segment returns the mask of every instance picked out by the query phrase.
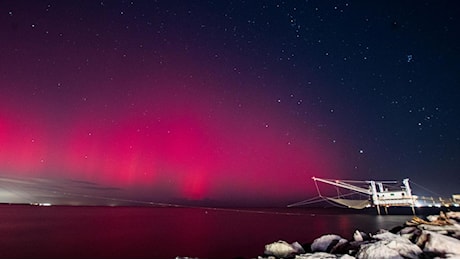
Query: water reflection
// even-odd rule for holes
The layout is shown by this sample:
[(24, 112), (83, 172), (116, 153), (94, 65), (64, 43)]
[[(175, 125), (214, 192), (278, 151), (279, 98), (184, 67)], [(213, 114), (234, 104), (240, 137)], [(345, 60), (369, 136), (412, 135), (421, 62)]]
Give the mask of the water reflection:
[(238, 257), (253, 258), (263, 253), (264, 245), (281, 239), (290, 242), (298, 241), (302, 243), (310, 242), (320, 235), (334, 233), (350, 239), (356, 229), (367, 232), (374, 232), (382, 228), (389, 229), (405, 222), (411, 216), (383, 216), (329, 213), (331, 212), (300, 210), (288, 212), (283, 209), (257, 210), (245, 211), (189, 208), (147, 208), (125, 207), (43, 207), (21, 206), (0, 206), (0, 257), (5, 258), (171, 258), (179, 256), (206, 258), (234, 258)]

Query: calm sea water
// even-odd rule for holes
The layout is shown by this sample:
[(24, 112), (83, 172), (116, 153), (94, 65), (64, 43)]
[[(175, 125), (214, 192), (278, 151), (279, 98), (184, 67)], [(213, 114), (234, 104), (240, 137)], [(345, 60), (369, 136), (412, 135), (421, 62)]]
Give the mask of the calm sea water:
[(187, 257), (210, 258), (253, 258), (263, 254), (264, 245), (281, 239), (290, 242), (309, 243), (322, 234), (335, 233), (349, 239), (356, 229), (368, 232), (374, 232), (382, 228), (390, 229), (401, 224), (410, 219), (411, 215), (393, 215), (377, 216), (373, 214), (355, 214), (361, 211), (341, 211), (334, 209), (307, 209), (303, 208), (291, 209), (264, 209), (220, 210), (197, 208), (110, 207), (46, 207), (1, 205), (0, 210), (0, 258), (164, 258)]

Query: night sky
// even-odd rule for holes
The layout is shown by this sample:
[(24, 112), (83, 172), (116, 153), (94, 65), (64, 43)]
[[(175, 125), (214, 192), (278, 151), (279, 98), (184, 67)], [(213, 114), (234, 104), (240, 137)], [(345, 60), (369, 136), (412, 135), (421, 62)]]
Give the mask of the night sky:
[(0, 176), (62, 180), (61, 184), (77, 183), (98, 186), (92, 190), (119, 189), (129, 192), (131, 198), (165, 202), (173, 200), (273, 203), (295, 202), (316, 194), (311, 177), (363, 180), (400, 180), (407, 177), (416, 183), (445, 196), (460, 192), (460, 30), (459, 1), (127, 1), (12, 1), (0, 1)]

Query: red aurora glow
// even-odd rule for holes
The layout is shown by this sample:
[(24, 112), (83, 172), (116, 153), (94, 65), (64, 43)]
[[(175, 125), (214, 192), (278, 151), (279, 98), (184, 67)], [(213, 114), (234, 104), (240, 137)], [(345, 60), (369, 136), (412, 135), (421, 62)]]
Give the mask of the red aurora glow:
[[(297, 127), (287, 120), (277, 117), (278, 113), (269, 109), (263, 109), (249, 104), (235, 112), (233, 108), (223, 105), (216, 108), (211, 92), (182, 93), (175, 85), (163, 85), (150, 86), (146, 83), (143, 90), (126, 100), (117, 103), (99, 94), (93, 103), (64, 116), (59, 111), (54, 119), (53, 113), (42, 109), (46, 104), (38, 103), (27, 110), (21, 110), (18, 100), (11, 99), (3, 105), (0, 116), (0, 168), (3, 172), (26, 176), (56, 176), (97, 182), (103, 184), (133, 189), (159, 189), (171, 196), (192, 199), (218, 199), (241, 198), (248, 196), (255, 198), (283, 198), (304, 194), (307, 187), (306, 182), (311, 175), (324, 175), (335, 170), (333, 153), (319, 146), (311, 136), (304, 135), (291, 131)], [(258, 102), (271, 102), (264, 97), (257, 97)], [(78, 100), (69, 106), (86, 100)]]

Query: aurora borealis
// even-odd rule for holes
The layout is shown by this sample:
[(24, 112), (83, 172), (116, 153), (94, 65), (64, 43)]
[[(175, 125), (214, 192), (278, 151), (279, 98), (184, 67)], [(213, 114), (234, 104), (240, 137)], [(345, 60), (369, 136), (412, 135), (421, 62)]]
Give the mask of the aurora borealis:
[(458, 179), (460, 147), (459, 86), (459, 24), (450, 5), (459, 6), (454, 1), (393, 2), (369, 3), (361, 1), (340, 2), (320, 1), (134, 1), (1, 1), (0, 8), (0, 175), (40, 178), (74, 179), (129, 190), (132, 196), (155, 201), (171, 198), (244, 202), (251, 201), (285, 202), (303, 198), (316, 192), (310, 180), (312, 176), (342, 179), (401, 179), (407, 177), (446, 196), (458, 192)]

